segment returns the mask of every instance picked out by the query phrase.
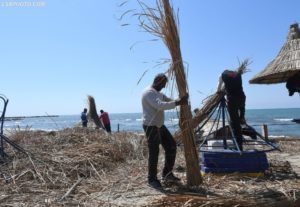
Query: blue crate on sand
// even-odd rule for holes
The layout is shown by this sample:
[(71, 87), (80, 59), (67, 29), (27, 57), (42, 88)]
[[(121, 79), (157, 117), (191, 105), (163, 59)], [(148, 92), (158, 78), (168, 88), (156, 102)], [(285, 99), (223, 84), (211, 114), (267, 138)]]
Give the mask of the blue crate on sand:
[(212, 173), (220, 174), (237, 173), (242, 175), (255, 176), (263, 176), (265, 171), (267, 170), (269, 166), (266, 154), (265, 152), (258, 151), (254, 150), (248, 151), (243, 151), (242, 154), (238, 151), (226, 150), (216, 150), (212, 151), (201, 152), (201, 174)]

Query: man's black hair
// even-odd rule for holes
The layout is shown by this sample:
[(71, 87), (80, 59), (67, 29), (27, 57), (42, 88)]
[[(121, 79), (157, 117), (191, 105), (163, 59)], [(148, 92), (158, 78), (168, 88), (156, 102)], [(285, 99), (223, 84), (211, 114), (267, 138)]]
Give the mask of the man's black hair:
[(156, 84), (162, 81), (163, 80), (168, 80), (167, 76), (163, 73), (160, 73), (156, 75), (154, 79), (153, 84)]

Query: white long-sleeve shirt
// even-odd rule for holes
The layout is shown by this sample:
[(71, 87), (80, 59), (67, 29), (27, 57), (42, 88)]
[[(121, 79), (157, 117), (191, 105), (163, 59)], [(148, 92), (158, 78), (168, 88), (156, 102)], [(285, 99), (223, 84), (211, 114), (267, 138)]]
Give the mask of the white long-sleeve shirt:
[(164, 123), (164, 110), (167, 110), (172, 109), (176, 107), (175, 100), (172, 99), (166, 96), (162, 93), (155, 90), (155, 89), (151, 87), (147, 89), (143, 92), (142, 98), (143, 118), (143, 125), (161, 127)]

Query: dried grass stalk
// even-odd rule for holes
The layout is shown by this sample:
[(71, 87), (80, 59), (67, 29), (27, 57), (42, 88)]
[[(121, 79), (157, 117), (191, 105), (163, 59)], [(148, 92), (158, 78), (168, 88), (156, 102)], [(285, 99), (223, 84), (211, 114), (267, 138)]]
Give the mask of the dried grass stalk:
[[(140, 21), (142, 28), (158, 37), (162, 38), (165, 44), (168, 48), (172, 58), (172, 64), (169, 70), (170, 74), (175, 77), (180, 97), (185, 96), (188, 92), (188, 88), (186, 79), (185, 70), (182, 58), (180, 46), (180, 40), (176, 22), (173, 10), (168, 0), (156, 0), (157, 8), (155, 9), (149, 7), (140, 1), (138, 1), (143, 9), (144, 13), (140, 15)], [(181, 128), (185, 154), (187, 170), (187, 184), (190, 186), (197, 186), (202, 183), (202, 178), (200, 172), (198, 152), (197, 151), (195, 141), (195, 136), (193, 131), (192, 122), (192, 115), (190, 105), (180, 106), (180, 128)], [(146, 19), (146, 22), (143, 20)]]
[(60, 200), (61, 201), (68, 197), (70, 195), (83, 179), (84, 178), (79, 178), (76, 183), (74, 183), (68, 191), (64, 194)]
[(92, 119), (98, 128), (103, 128), (102, 122), (101, 121), (97, 113), (95, 100), (94, 97), (89, 95), (88, 97), (89, 113), (90, 118)]
[(247, 67), (253, 62), (249, 59), (246, 59), (240, 63), (240, 65), (236, 70), (238, 73), (243, 74), (249, 71), (250, 69)]

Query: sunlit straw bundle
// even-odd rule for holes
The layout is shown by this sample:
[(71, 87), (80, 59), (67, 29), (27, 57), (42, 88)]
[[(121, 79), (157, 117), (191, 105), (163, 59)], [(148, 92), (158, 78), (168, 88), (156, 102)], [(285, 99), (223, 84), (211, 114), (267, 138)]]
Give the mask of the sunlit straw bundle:
[[(172, 58), (172, 63), (169, 72), (171, 76), (175, 77), (180, 97), (182, 97), (188, 94), (188, 88), (186, 79), (185, 70), (181, 53), (180, 44), (180, 40), (178, 31), (177, 26), (178, 22), (175, 21), (174, 11), (169, 2), (169, 0), (157, 0), (156, 3), (157, 8), (151, 8), (146, 5), (141, 1), (138, 0), (143, 10), (143, 13), (139, 15), (140, 25), (148, 32), (154, 35), (159, 37), (163, 40), (169, 51)], [(182, 133), (182, 138), (184, 146), (187, 170), (187, 184), (190, 186), (195, 186), (199, 185), (202, 181), (199, 165), (199, 160), (195, 142), (195, 137), (191, 123), (192, 119), (192, 115), (191, 110), (189, 105), (180, 107), (180, 126)]]
[(93, 96), (88, 96), (89, 113), (89, 117), (93, 120), (97, 127), (102, 128), (103, 128), (102, 122), (101, 121), (97, 113), (95, 100)]

